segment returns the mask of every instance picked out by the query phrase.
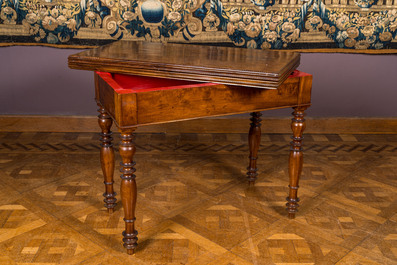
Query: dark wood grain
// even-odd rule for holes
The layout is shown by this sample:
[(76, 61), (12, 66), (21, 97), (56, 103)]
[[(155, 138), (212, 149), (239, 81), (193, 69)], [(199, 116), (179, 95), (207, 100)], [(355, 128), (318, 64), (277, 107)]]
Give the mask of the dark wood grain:
[(127, 250), (127, 254), (133, 254), (136, 247), (138, 238), (137, 237), (138, 232), (135, 229), (135, 211), (137, 196), (137, 188), (135, 178), (135, 163), (133, 159), (136, 149), (133, 141), (134, 137), (133, 133), (134, 129), (129, 130), (120, 130), (121, 135), (121, 139), (119, 147), (119, 152), (122, 159), (121, 168), (120, 170), (122, 174), (121, 177), (121, 196), (124, 213), (125, 230), (123, 232), (123, 238), (124, 246)]
[(287, 204), (286, 204), (289, 217), (291, 219), (295, 218), (295, 214), (298, 210), (299, 204), (298, 192), (299, 186), (299, 181), (302, 170), (303, 164), (303, 152), (302, 150), (303, 132), (305, 129), (306, 125), (304, 117), (304, 112), (308, 107), (295, 107), (292, 115), (294, 116), (292, 119), (291, 128), (293, 132), (289, 160), (289, 195), (287, 198)]
[(250, 115), (252, 116), (250, 120), (251, 120), (250, 128), (248, 138), (249, 148), (250, 152), (249, 157), (249, 165), (247, 169), (247, 178), (250, 184), (254, 184), (258, 174), (257, 171), (258, 170), (256, 164), (257, 164), (259, 145), (260, 147), (261, 133), (261, 118), (260, 118), (262, 114), (259, 112), (252, 112)]
[(99, 105), (99, 110), (100, 114), (98, 116), (98, 123), (101, 129), (100, 139), (101, 143), (100, 155), (100, 159), (103, 175), (104, 175), (105, 193), (103, 193), (105, 205), (104, 205), (108, 210), (109, 213), (112, 213), (116, 204), (117, 199), (115, 198), (116, 194), (114, 191), (113, 185), (114, 181), (113, 178), (115, 161), (114, 160), (114, 151), (112, 141), (113, 140), (112, 135), (111, 128), (113, 121), (111, 117), (107, 113), (104, 108)]
[(124, 41), (120, 41), (95, 49), (89, 50), (69, 56), (69, 67), (75, 69), (140, 75), (185, 80), (189, 80), (265, 88), (277, 88), (300, 63), (300, 54), (291, 52), (273, 51), (211, 46), (188, 45), (168, 43), (159, 43)]

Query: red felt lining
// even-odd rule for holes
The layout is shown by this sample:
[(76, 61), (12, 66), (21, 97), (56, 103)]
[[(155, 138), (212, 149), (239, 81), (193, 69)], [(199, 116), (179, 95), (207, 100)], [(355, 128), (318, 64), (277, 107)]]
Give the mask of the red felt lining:
[[(202, 83), (198, 82), (181, 80), (161, 78), (148, 77), (144, 76), (139, 76), (120, 74), (114, 74), (106, 72), (96, 72), (99, 76), (111, 86), (117, 93), (122, 94), (142, 92), (155, 91), (195, 87), (215, 85), (218, 85), (214, 83)], [(291, 78), (311, 75), (297, 70), (296, 70), (287, 78)]]
[(300, 77), (305, 76), (310, 76), (310, 74), (304, 72), (298, 71), (300, 70), (296, 70), (292, 72), (288, 78)]
[(203, 83), (191, 81), (180, 80), (170, 79), (139, 76), (128, 75), (122, 74), (113, 74), (105, 72), (95, 72), (103, 78), (117, 93), (121, 94), (142, 92), (155, 91), (174, 89), (180, 89), (184, 88), (206, 86), (215, 85), (217, 84), (211, 83)]
[(163, 87), (177, 86), (194, 84), (198, 84), (198, 82), (181, 80), (169, 79), (161, 78), (157, 78), (141, 76), (135, 76), (119, 74), (113, 74), (113, 79), (125, 89), (143, 89)]

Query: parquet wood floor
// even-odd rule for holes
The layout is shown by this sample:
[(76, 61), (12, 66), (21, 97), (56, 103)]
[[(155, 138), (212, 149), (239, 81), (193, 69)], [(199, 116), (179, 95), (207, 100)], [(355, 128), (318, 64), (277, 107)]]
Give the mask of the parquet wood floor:
[[(301, 207), (296, 219), (289, 220), (284, 209), (288, 183), (287, 164), (290, 134), (263, 134), (258, 162), (260, 171), (256, 186), (248, 186), (245, 179), (248, 150), (246, 134), (209, 134), (147, 133), (137, 134), (136, 172), (138, 188), (137, 221), (139, 245), (135, 256), (127, 256), (121, 244), (121, 234), (124, 226), (120, 202), (112, 215), (107, 213), (102, 203), (103, 181), (99, 161), (98, 135), (93, 133), (0, 133), (0, 264), (215, 264), (233, 265), (263, 264), (397, 264), (397, 134), (378, 135), (341, 134), (318, 134), (306, 135), (304, 165), (300, 187)], [(116, 191), (119, 183), (118, 170), (115, 174)], [(116, 152), (116, 165), (120, 160)]]

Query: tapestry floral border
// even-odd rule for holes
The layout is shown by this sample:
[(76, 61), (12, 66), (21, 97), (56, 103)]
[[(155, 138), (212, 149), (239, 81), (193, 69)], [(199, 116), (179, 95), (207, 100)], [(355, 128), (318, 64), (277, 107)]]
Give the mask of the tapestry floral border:
[(295, 49), (309, 50), (318, 49), (348, 52), (364, 52), (395, 53), (397, 48), (397, 0), (388, 0), (388, 6), (379, 0), (339, 0), (342, 4), (336, 5), (331, 0), (290, 0), (288, 5), (281, 0), (125, 0), (0, 0), (0, 45), (25, 44), (40, 44), (66, 47), (97, 46), (121, 39), (172, 42), (182, 42), (232, 46), (261, 49)]

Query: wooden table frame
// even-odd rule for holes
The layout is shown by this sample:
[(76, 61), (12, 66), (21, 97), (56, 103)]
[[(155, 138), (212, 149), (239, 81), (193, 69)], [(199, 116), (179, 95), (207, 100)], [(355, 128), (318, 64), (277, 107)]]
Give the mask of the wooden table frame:
[[(137, 60), (127, 59), (130, 69), (126, 70), (125, 65), (114, 67), (119, 61), (114, 58), (102, 58), (103, 64), (92, 62), (98, 58), (98, 49), (91, 52), (69, 56), (69, 64), (71, 68), (95, 71), (95, 82), (96, 100), (99, 107), (98, 123), (101, 129), (101, 139), (100, 157), (105, 186), (104, 201), (106, 207), (111, 214), (116, 204), (113, 175), (115, 166), (111, 127), (115, 122), (121, 135), (119, 150), (121, 157), (121, 199), (124, 211), (125, 230), (123, 234), (123, 242), (128, 254), (133, 254), (137, 246), (137, 232), (134, 225), (137, 196), (134, 155), (136, 151), (133, 134), (137, 127), (145, 125), (178, 121), (198, 118), (251, 112), (251, 124), (248, 135), (249, 151), (249, 164), (247, 170), (247, 179), (250, 184), (254, 184), (258, 174), (256, 165), (261, 136), (261, 115), (260, 111), (264, 110), (290, 107), (294, 109), (291, 127), (293, 132), (289, 160), (289, 193), (286, 206), (289, 218), (294, 218), (298, 208), (298, 186), (303, 164), (302, 142), (305, 125), (304, 112), (310, 105), (311, 96), (312, 76), (298, 71), (291, 73), (297, 65), (296, 54), (292, 56), (284, 53), (278, 54), (269, 63), (281, 64), (276, 70), (283, 69), (274, 74), (265, 74), (263, 80), (258, 81), (258, 72), (243, 70), (237, 81), (232, 81), (222, 70), (215, 76), (208, 77), (207, 82), (195, 82), (196, 79), (202, 81), (213, 68), (209, 67), (203, 72), (199, 63), (188, 75), (180, 74), (181, 68), (174, 70), (176, 64), (159, 67), (159, 63), (148, 65), (140, 73), (134, 65), (141, 65)], [(201, 53), (214, 56), (218, 53), (223, 54), (238, 53), (238, 58), (245, 58), (251, 51), (240, 49), (218, 48), (215, 55), (211, 50), (205, 50)], [(254, 56), (273, 56), (274, 52), (260, 51)], [(171, 79), (158, 79), (166, 76), (171, 71)], [(172, 45), (159, 53), (175, 49)], [(212, 60), (208, 60), (204, 66), (213, 64)], [(212, 83), (219, 80), (224, 83)], [(140, 87), (141, 83), (149, 86)], [(237, 74), (232, 73), (235, 79)]]

